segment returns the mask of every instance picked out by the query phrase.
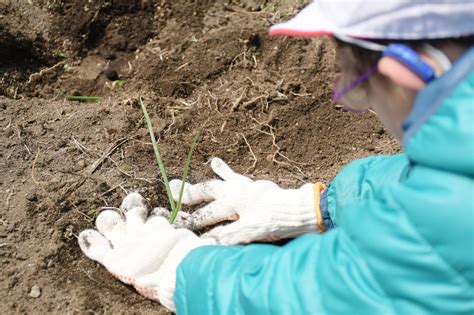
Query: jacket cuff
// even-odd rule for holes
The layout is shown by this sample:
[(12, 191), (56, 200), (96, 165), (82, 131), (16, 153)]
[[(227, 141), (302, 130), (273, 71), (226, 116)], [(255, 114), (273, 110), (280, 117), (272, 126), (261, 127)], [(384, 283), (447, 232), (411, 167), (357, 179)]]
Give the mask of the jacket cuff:
[(320, 199), (320, 210), (323, 224), (327, 230), (332, 228), (334, 227), (333, 222), (330, 216), (329, 209), (328, 200), (327, 195), (328, 189), (326, 189), (321, 192)]
[(316, 215), (317, 223), (318, 228), (321, 233), (333, 227), (332, 222), (329, 216), (328, 209), (326, 191), (326, 185), (320, 182), (314, 184), (314, 210)]

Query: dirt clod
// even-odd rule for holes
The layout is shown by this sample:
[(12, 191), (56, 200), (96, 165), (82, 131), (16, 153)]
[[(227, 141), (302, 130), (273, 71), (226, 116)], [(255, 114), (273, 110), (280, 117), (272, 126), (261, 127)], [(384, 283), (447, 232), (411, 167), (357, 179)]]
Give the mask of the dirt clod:
[(71, 207), (71, 204), (69, 200), (63, 200), (65, 201), (60, 201), (59, 205), (59, 209), (64, 212), (69, 211)]
[(37, 202), (38, 200), (38, 196), (34, 193), (30, 193), (26, 194), (25, 198), (30, 202)]
[(83, 161), (82, 159), (78, 161), (77, 164), (80, 168), (84, 168), (86, 167), (86, 163), (84, 159)]
[(105, 75), (107, 79), (111, 81), (115, 81), (119, 79), (119, 74), (118, 76), (117, 70), (116, 70), (112, 68), (107, 68), (105, 71)]
[(40, 298), (42, 293), (42, 291), (40, 287), (36, 285), (32, 286), (30, 291), (28, 295), (33, 298)]

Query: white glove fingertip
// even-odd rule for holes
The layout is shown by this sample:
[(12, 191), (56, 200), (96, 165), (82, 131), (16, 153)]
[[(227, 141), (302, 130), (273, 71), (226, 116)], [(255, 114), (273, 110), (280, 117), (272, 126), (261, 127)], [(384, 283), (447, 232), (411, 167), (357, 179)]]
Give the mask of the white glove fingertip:
[(211, 160), (211, 166), (213, 169), (222, 167), (223, 166), (227, 166), (227, 165), (222, 159), (217, 157), (213, 157)]
[(211, 167), (214, 172), (219, 176), (225, 180), (230, 180), (235, 173), (233, 171), (222, 159), (215, 157), (211, 159)]
[(96, 219), (96, 226), (99, 232), (103, 234), (103, 235), (107, 235), (112, 232), (113, 229), (119, 224), (123, 224), (124, 221), (122, 217), (118, 212), (111, 210), (106, 210), (102, 212), (101, 212)]
[(157, 207), (153, 209), (151, 213), (151, 216), (157, 216), (167, 218), (169, 218), (170, 212), (169, 210), (163, 207)]
[(98, 232), (94, 230), (83, 230), (79, 235), (78, 239), (79, 245), (84, 254), (91, 259), (96, 261), (100, 263), (104, 263), (104, 257), (109, 254), (112, 250), (109, 242), (105, 238), (105, 237)]
[[(172, 196), (175, 201), (178, 201), (180, 194), (183, 181), (176, 179), (172, 180), (169, 183)], [(193, 199), (191, 195), (190, 194), (190, 190), (192, 186), (191, 184), (187, 183), (184, 184), (183, 193), (182, 200), (181, 200), (183, 204), (189, 204), (193, 203)]]
[(235, 180), (236, 180), (244, 182), (252, 182), (252, 180), (244, 176), (233, 171), (222, 159), (215, 157), (211, 160), (211, 167), (216, 174), (220, 177), (226, 181)]
[(145, 207), (144, 199), (140, 194), (136, 192), (132, 192), (125, 197), (122, 203), (120, 208), (124, 210), (124, 211), (128, 211), (131, 209), (138, 207)]

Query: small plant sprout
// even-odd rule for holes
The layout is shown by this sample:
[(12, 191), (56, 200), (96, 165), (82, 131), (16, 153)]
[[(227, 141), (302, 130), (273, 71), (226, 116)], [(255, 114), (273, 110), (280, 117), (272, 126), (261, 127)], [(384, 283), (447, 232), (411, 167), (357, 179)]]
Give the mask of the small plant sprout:
[(74, 69), (74, 67), (69, 64), (64, 64), (64, 65), (63, 67), (65, 72), (72, 72)]
[(97, 96), (65, 96), (66, 100), (72, 101), (87, 102), (92, 102), (97, 101), (101, 99), (101, 97)]
[(99, 208), (92, 208), (87, 211), (87, 216), (88, 216), (93, 220), (95, 219), (100, 212), (102, 210)]
[(58, 58), (62, 58), (64, 59), (69, 57), (68, 54), (60, 50), (57, 49), (53, 51), (53, 57)]
[(177, 204), (176, 205), (176, 209), (175, 209), (171, 212), (169, 220), (172, 224), (176, 218), (177, 214), (181, 209), (182, 205), (182, 198), (183, 196), (185, 183), (187, 182), (190, 166), (191, 161), (194, 150), (198, 143), (201, 137), (202, 131), (202, 129), (199, 129), (197, 134), (195, 136), (188, 151), (187, 157), (183, 170), (182, 181), (182, 185), (181, 185)]
[(112, 87), (114, 88), (118, 87), (116, 88), (120, 88), (124, 86), (125, 84), (125, 80), (116, 80), (112, 82)]
[(201, 135), (201, 129), (194, 138), (187, 155), (187, 158), (184, 166), (182, 178), (182, 183), (177, 201), (174, 200), (170, 189), (168, 177), (166, 171), (158, 146), (153, 129), (152, 123), (148, 113), (141, 97), (139, 100), (145, 118), (152, 143), (157, 162), (167, 195), (171, 210), (169, 221), (172, 225), (178, 213), (181, 209), (182, 205), (182, 200), (184, 189), (185, 182), (187, 181), (191, 161), (194, 150), (198, 143)]

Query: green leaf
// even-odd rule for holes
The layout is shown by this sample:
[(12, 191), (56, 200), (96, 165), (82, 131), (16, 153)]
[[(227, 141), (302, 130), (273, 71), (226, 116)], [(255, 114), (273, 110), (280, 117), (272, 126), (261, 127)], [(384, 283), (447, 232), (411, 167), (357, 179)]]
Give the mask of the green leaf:
[(101, 99), (101, 97), (97, 96), (66, 96), (66, 100), (74, 101), (85, 102), (92, 102), (97, 101)]

